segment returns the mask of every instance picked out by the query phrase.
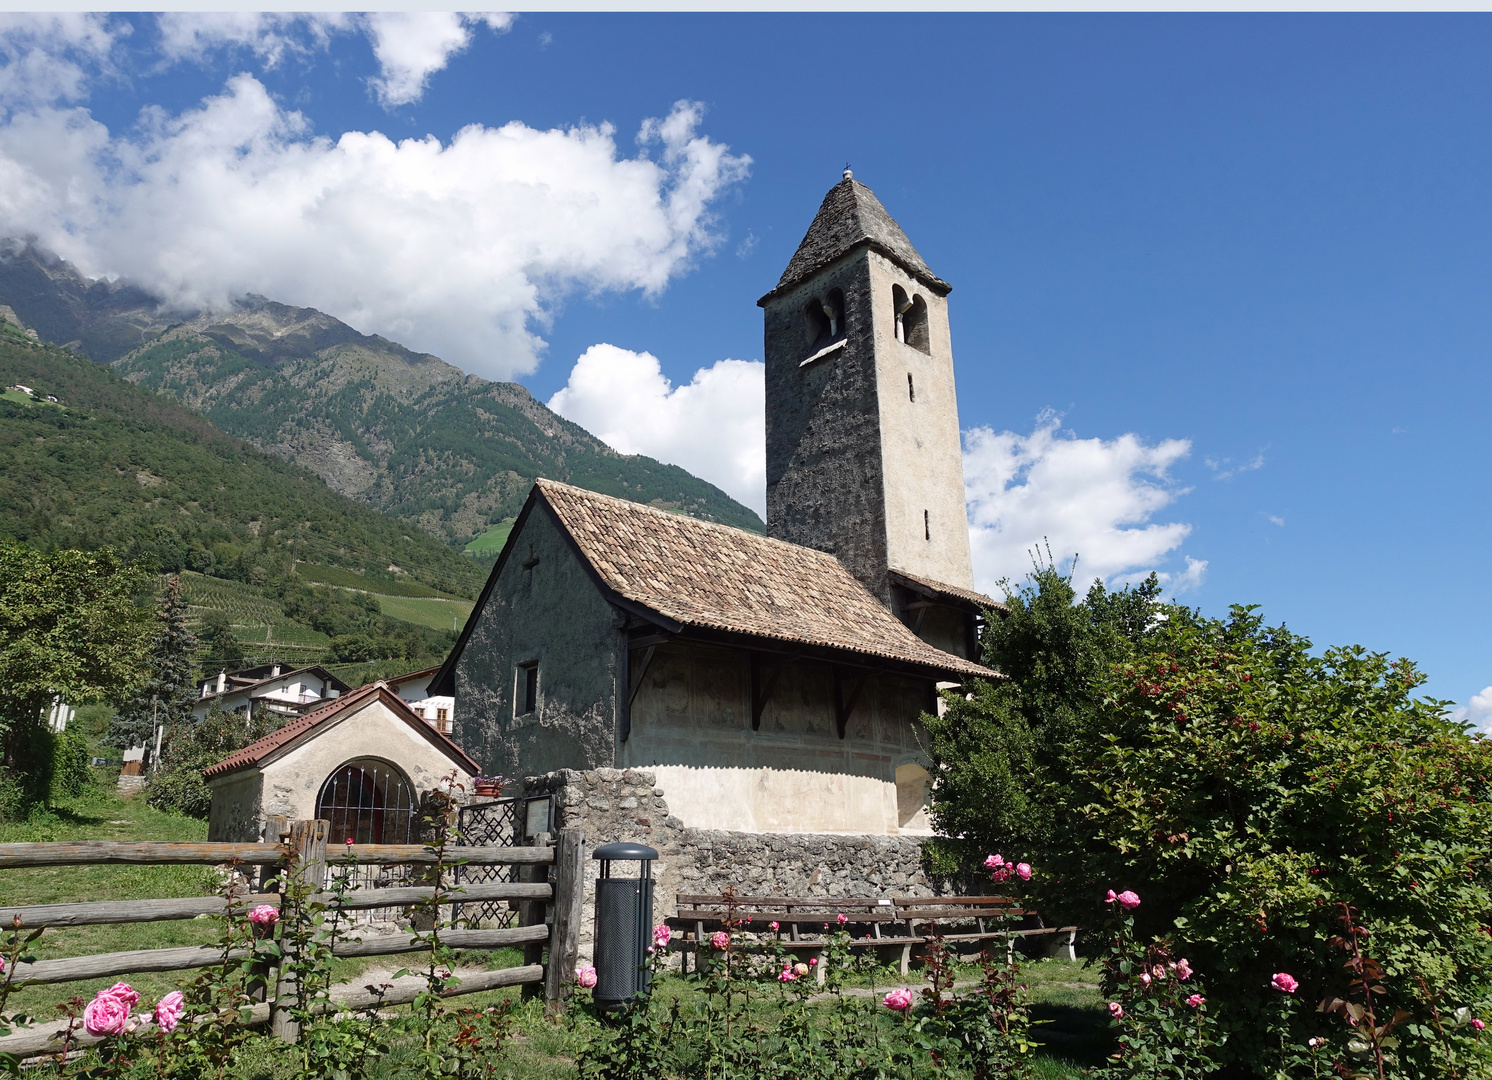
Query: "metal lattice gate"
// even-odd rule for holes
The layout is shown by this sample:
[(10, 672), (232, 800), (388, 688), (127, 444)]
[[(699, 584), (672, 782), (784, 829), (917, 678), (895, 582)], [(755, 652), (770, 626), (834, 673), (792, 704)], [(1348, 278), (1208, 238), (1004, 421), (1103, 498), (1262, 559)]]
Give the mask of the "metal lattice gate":
[[(553, 833), (552, 796), (535, 798), (502, 798), (470, 803), (458, 811), (458, 828), (462, 844), (472, 846), (526, 846), (540, 833)], [(517, 906), (507, 901), (496, 900), (458, 905), (456, 916), (471, 927), (497, 928), (516, 926), (518, 916)], [(461, 865), (456, 868), (456, 883), (517, 882), (522, 868), (518, 866), (477, 866)]]

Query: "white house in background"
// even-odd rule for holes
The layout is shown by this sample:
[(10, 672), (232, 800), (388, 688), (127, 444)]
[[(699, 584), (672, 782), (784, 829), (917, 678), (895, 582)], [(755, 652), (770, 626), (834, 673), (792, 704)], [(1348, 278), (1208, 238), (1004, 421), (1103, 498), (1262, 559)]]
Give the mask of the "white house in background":
[(12, 391), (19, 392), (30, 396), (34, 396), (35, 392), (32, 387), (17, 383), (6, 388)]
[(272, 663), (230, 672), (225, 670), (202, 682), (199, 701), (192, 712), (197, 719), (203, 719), (215, 702), (224, 712), (235, 712), (247, 718), (260, 715), (266, 710), (287, 718), (299, 716), (349, 691), (350, 686), (320, 666), (298, 668)]
[(429, 694), (429, 684), (441, 668), (437, 666), (416, 671), (387, 681), (387, 686), (419, 716), (443, 734), (449, 735), (453, 732), (454, 714), (454, 696)]

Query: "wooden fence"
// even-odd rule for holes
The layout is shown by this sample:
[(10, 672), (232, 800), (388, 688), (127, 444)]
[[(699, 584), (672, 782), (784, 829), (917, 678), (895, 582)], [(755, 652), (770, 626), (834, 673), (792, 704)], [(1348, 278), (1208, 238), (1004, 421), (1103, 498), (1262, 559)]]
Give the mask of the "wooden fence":
[[(561, 831), (553, 843), (527, 847), (448, 847), (443, 855), (416, 845), (337, 845), (328, 858), (326, 821), (288, 822), (284, 844), (79, 842), (0, 844), (0, 869), (96, 865), (229, 865), (289, 869), (314, 889), (324, 889), (327, 865), (432, 866), (442, 859), (447, 866), (518, 866), (531, 881), (442, 885), (441, 896), (457, 903), (503, 900), (521, 903), (521, 926), (496, 929), (440, 929), (439, 941), (455, 949), (484, 950), (515, 946), (525, 949), (523, 965), (463, 976), (448, 997), (522, 984), (541, 989), (550, 1012), (562, 1011), (576, 962), (583, 884), (584, 832)], [(0, 928), (19, 924), (22, 930), (189, 919), (268, 904), (278, 908), (284, 899), (280, 891), (223, 896), (90, 902), (0, 907)], [(214, 966), (224, 961), (224, 950), (216, 946), (192, 946), (77, 956), (19, 964), (11, 976), (13, 987)], [(295, 989), (281, 973), (269, 970), (264, 984), (275, 987), (275, 998), (254, 1008), (247, 1023), (271, 1028), (278, 1037), (293, 1042), (298, 1033), (288, 1011)], [(436, 897), (433, 885), (361, 889), (345, 894), (339, 909), (347, 911), (429, 904)], [(409, 931), (333, 943), (336, 957), (369, 957), (422, 951), (430, 945), (428, 933)], [(425, 988), (396, 988), (380, 995), (348, 983), (332, 988), (329, 1009), (346, 1010), (407, 1003)], [(35, 1031), (0, 1038), (0, 1052), (26, 1057), (57, 1049), (51, 1032)], [(75, 1031), (71, 1045), (83, 1047), (99, 1040)], [(311, 902), (333, 903), (332, 893), (316, 893)], [(228, 960), (242, 959), (248, 950), (230, 952)]]

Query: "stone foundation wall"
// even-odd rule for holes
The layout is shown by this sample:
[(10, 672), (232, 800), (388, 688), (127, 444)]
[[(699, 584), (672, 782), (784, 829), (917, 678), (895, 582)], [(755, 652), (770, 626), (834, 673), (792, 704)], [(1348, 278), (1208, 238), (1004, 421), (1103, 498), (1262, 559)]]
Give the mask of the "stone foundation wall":
[[(673, 915), (678, 893), (719, 894), (728, 887), (743, 895), (872, 896), (933, 895), (942, 890), (922, 868), (922, 838), (878, 835), (737, 832), (688, 828), (669, 812), (666, 794), (650, 771), (602, 769), (589, 771), (565, 770), (525, 779), (525, 796), (554, 795), (556, 829), (584, 829), (588, 848), (615, 841), (638, 841), (660, 851), (654, 867), (654, 921)], [(588, 856), (580, 951), (589, 963), (594, 919), (594, 886), (600, 864)], [(614, 867), (620, 877), (636, 874), (635, 864)]]

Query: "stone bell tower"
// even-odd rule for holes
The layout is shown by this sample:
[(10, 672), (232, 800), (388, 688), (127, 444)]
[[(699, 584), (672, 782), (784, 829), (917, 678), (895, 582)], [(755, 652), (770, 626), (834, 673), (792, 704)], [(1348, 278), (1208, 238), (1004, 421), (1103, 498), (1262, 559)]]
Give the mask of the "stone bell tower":
[(967, 591), (973, 585), (946, 296), (952, 287), (934, 275), (870, 189), (845, 170), (843, 181), (831, 189), (776, 287), (758, 302), (765, 312), (767, 486), (767, 524), (772, 537), (834, 554), (875, 595), (896, 611), (893, 576), (898, 571)]

